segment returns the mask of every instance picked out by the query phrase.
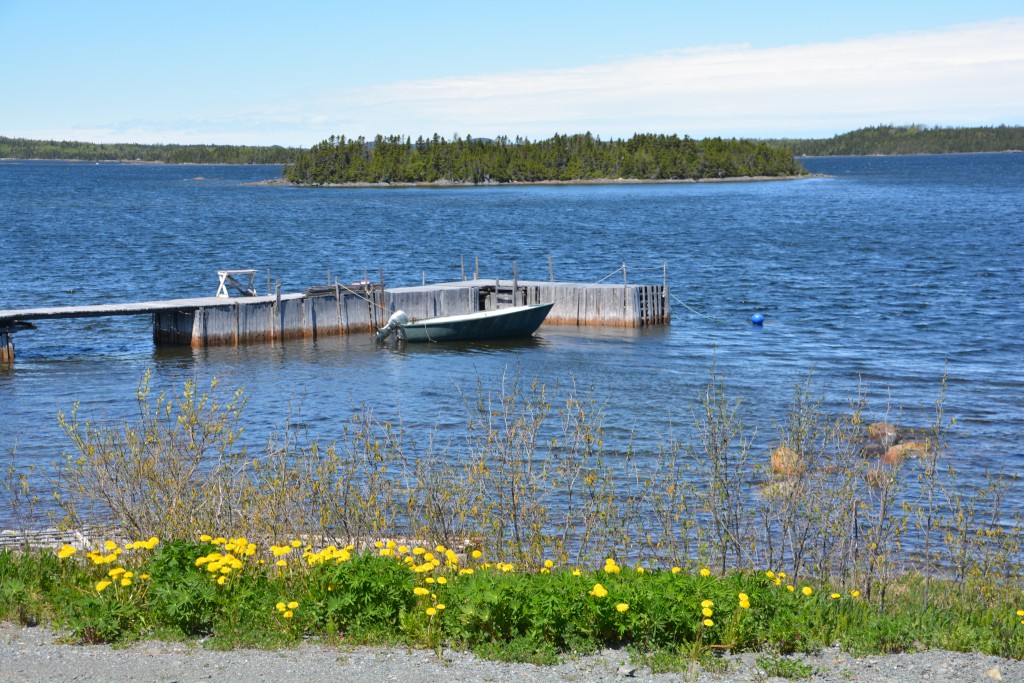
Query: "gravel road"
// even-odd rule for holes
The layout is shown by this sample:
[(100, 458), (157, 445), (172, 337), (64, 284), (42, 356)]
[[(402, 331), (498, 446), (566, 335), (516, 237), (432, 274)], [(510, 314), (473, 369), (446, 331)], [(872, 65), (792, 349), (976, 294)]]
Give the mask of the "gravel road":
[[(275, 651), (250, 650), (210, 651), (199, 645), (152, 641), (121, 647), (59, 645), (53, 632), (44, 628), (27, 628), (7, 623), (0, 625), (0, 681), (26, 683), (49, 681), (125, 681), (163, 683), (215, 680), (226, 681), (300, 681), (304, 683), (351, 681), (369, 682), (434, 683), (441, 681), (490, 682), (504, 681), (571, 682), (688, 681), (725, 683), (783, 681), (769, 678), (753, 664), (756, 656), (750, 653), (728, 657), (729, 667), (725, 673), (700, 672), (695, 678), (677, 674), (652, 674), (646, 668), (632, 669), (625, 651), (608, 651), (549, 667), (491, 662), (463, 653), (446, 651), (441, 658), (429, 651), (369, 647), (341, 648), (307, 644), (294, 649)], [(1024, 662), (982, 655), (932, 651), (915, 654), (853, 658), (833, 647), (804, 659), (816, 668), (813, 681), (857, 681), (865, 683), (958, 682), (1024, 681)]]

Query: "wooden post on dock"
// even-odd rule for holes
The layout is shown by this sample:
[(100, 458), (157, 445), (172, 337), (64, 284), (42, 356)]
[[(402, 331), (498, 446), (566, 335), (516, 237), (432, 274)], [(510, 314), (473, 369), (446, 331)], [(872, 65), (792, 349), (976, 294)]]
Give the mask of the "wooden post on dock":
[(513, 261), (513, 281), (512, 304), (513, 307), (518, 306), (518, 286), (517, 265), (516, 261)]
[(12, 333), (7, 330), (3, 331), (0, 331), (0, 363), (9, 363), (14, 361), (15, 356), (15, 352)]

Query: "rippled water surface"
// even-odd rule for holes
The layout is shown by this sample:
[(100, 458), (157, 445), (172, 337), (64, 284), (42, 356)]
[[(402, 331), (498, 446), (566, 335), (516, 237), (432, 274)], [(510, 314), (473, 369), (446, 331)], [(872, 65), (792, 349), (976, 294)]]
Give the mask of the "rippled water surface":
[[(280, 168), (0, 162), (0, 309), (212, 295), (218, 268), (257, 268), (261, 290), (269, 277), (290, 292), (327, 281), (329, 271), (344, 282), (383, 275), (388, 286), (457, 279), (479, 267), (481, 277), (511, 278), (514, 260), (521, 279), (548, 279), (550, 260), (558, 280), (597, 281), (626, 263), (629, 280), (661, 282), (664, 263), (674, 303), (671, 326), (639, 330), (544, 328), (529, 342), (380, 349), (366, 335), (206, 350), (153, 348), (148, 318), (41, 322), (38, 330), (17, 333), (17, 362), (0, 372), (0, 447), (23, 464), (47, 464), (70, 444), (57, 425), (56, 413), (80, 401), (84, 415), (98, 419), (132, 416), (134, 389), (148, 368), (158, 388), (178, 386), (188, 376), (246, 390), (248, 437), (257, 444), (291, 415), (323, 439), (336, 438), (354, 409), (372, 408), (379, 417), (401, 418), (414, 436), (435, 427), (451, 436), (466, 421), (462, 395), (497, 388), (506, 374), (540, 379), (549, 386), (590, 388), (605, 405), (606, 446), (623, 447), (632, 432), (640, 458), (652, 457), (670, 429), (684, 439), (698, 393), (714, 363), (736, 399), (757, 453), (768, 453), (796, 385), (810, 374), (830, 410), (840, 411), (862, 390), (875, 416), (921, 427), (931, 423), (944, 371), (949, 377), (945, 412), (958, 420), (952, 443), (961, 471), (975, 478), (987, 469), (1019, 470), (1024, 461), (1024, 342), (1024, 154), (807, 159), (809, 170), (830, 176), (791, 181), (670, 185), (369, 189), (301, 189), (247, 184), (279, 175)], [(749, 316), (760, 310), (767, 319), (763, 328), (752, 327)]]

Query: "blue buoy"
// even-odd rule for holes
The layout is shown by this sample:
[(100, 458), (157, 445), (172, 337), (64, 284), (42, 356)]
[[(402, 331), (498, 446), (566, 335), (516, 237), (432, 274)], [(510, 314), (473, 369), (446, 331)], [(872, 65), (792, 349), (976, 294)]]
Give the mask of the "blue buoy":
[(751, 321), (753, 325), (757, 326), (761, 326), (764, 322), (764, 315), (758, 312), (752, 315)]

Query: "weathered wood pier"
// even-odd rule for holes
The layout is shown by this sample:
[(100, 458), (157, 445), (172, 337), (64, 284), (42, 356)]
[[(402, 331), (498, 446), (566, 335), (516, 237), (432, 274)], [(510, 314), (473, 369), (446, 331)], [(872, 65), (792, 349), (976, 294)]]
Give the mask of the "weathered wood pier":
[(316, 286), (298, 294), (228, 297), (223, 293), (216, 297), (10, 310), (0, 310), (0, 362), (14, 361), (13, 333), (32, 327), (34, 322), (59, 319), (138, 315), (152, 315), (153, 337), (155, 345), (182, 345), (194, 348), (368, 332), (383, 326), (394, 311), (403, 310), (412, 318), (457, 315), (518, 305), (555, 302), (544, 325), (636, 327), (669, 323), (671, 314), (667, 284), (594, 284), (484, 279), (476, 279), (429, 285), (386, 289), (374, 284)]

